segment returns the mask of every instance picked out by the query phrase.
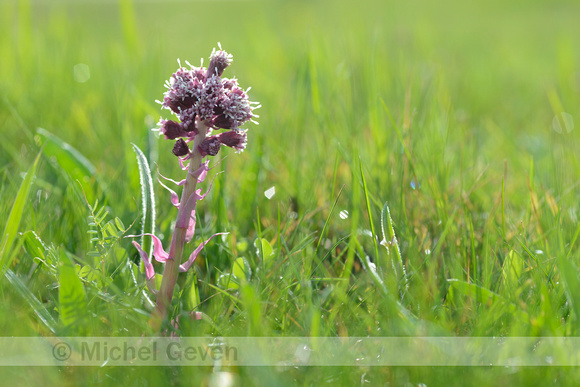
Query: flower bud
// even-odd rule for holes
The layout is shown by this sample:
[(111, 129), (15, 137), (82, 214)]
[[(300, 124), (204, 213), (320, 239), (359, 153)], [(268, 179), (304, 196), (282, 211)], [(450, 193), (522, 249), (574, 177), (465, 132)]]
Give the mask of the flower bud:
[(164, 134), (166, 139), (175, 139), (181, 137), (187, 136), (187, 132), (185, 131), (180, 123), (170, 120), (161, 120), (160, 123), (161, 123), (160, 130), (162, 134)]
[(190, 151), (188, 146), (184, 140), (180, 138), (176, 142), (174, 146), (172, 151), (174, 155), (179, 156), (183, 156), (188, 155)]
[(239, 152), (243, 151), (246, 147), (247, 140), (247, 136), (246, 131), (238, 130), (230, 130), (232, 131), (223, 132), (217, 136), (219, 140), (222, 144), (235, 149)]
[(214, 49), (210, 57), (210, 64), (209, 64), (206, 77), (208, 79), (212, 77), (212, 76), (216, 76), (220, 77), (225, 69), (227, 67), (231, 64), (232, 60), (232, 55), (222, 50), (215, 51)]
[(214, 156), (220, 151), (221, 143), (217, 136), (210, 136), (203, 140), (201, 144), (197, 147), (202, 157), (207, 155)]

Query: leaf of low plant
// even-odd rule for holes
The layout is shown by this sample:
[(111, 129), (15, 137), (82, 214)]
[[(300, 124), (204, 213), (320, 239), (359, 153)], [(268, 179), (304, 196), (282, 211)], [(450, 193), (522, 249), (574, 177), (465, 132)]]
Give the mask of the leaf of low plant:
[(251, 269), (247, 259), (243, 257), (238, 257), (234, 262), (232, 270), (232, 274), (243, 283), (247, 282), (251, 275)]
[(83, 285), (75, 270), (74, 266), (71, 260), (65, 252), (61, 250), (59, 264), (59, 304), (60, 320), (65, 327), (77, 324), (83, 320), (86, 315), (87, 305), (86, 293)]
[(260, 257), (266, 262), (270, 260), (273, 256), (274, 250), (271, 245), (266, 239), (262, 238), (258, 238), (254, 241), (254, 245), (256, 249), (256, 254)]
[(28, 253), (37, 263), (42, 264), (41, 262), (38, 262), (38, 258), (44, 262), (46, 262), (45, 251), (46, 251), (46, 247), (43, 242), (34, 231), (29, 231), (23, 232), (22, 237), (24, 240), (24, 246)]

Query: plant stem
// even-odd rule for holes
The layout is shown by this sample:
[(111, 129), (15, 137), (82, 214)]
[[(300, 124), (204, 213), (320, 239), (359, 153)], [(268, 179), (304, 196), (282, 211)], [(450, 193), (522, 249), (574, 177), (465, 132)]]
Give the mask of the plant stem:
[(156, 332), (160, 329), (164, 320), (167, 318), (172, 299), (175, 286), (179, 272), (179, 267), (182, 261), (182, 257), (190, 218), (196, 202), (195, 200), (189, 200), (196, 191), (197, 179), (199, 177), (194, 174), (201, 166), (202, 157), (197, 148), (205, 138), (207, 133), (208, 127), (204, 122), (196, 121), (199, 132), (194, 138), (186, 181), (183, 188), (174, 231), (169, 251), (169, 259), (166, 261), (161, 286), (157, 298), (157, 303), (156, 308), (152, 314), (150, 321), (150, 325)]

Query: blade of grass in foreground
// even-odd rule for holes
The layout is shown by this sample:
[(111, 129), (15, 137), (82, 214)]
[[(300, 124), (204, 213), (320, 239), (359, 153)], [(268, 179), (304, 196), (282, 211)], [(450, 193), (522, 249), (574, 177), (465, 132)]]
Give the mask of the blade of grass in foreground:
[(51, 332), (55, 333), (56, 321), (48, 311), (29, 289), (18, 277), (15, 273), (8, 269), (5, 275), (11, 285), (28, 303), (32, 308), (35, 313), (38, 317)]
[(399, 246), (394, 229), (389, 207), (385, 201), (381, 216), (381, 226), (383, 237), (381, 244), (386, 248), (388, 253), (391, 254), (390, 246), (394, 252), (396, 260), (396, 265), (394, 261), (392, 266), (401, 272), (399, 273), (395, 272), (399, 280), (404, 280), (404, 288), (402, 291), (408, 289), (408, 281)]
[(0, 272), (4, 273), (9, 267), (12, 262), (14, 255), (12, 251), (12, 246), (17, 235), (25, 206), (32, 184), (36, 171), (40, 157), (43, 151), (41, 148), (32, 165), (28, 170), (19, 190), (13, 205), (5, 227), (2, 239), (0, 243)]
[(374, 226), (371, 207), (369, 199), (369, 195), (365, 177), (360, 156), (359, 159), (359, 165), (361, 177), (363, 185), (363, 190), (365, 197), (365, 201), (367, 206), (367, 210), (369, 218), (369, 222), (373, 239), (374, 250), (377, 264), (377, 266), (380, 270), (384, 270), (387, 268), (384, 266), (380, 266), (384, 264), (380, 261), (379, 250), (378, 246), (377, 237)]
[(571, 306), (574, 313), (573, 328), (575, 329), (570, 333), (574, 335), (577, 334), (580, 329), (580, 280), (578, 274), (578, 269), (576, 265), (568, 259), (561, 257), (558, 260), (560, 272), (563, 280), (566, 297)]

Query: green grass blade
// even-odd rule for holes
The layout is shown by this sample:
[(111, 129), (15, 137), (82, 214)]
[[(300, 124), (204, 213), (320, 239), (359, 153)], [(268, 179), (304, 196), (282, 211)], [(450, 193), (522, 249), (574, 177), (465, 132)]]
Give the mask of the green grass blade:
[(418, 324), (420, 320), (394, 298), (392, 294), (388, 290), (386, 285), (377, 271), (376, 267), (365, 253), (361, 245), (356, 241), (358, 251), (361, 256), (361, 261), (367, 272), (382, 296), (388, 307), (388, 311), (391, 316), (396, 317), (400, 320), (409, 332), (412, 332)]
[(340, 190), (329, 212), (329, 214), (326, 220), (317, 243), (314, 254), (312, 255), (315, 256), (318, 252), (319, 248), (329, 226), (332, 214), (333, 214), (339, 199), (341, 195), (344, 188), (344, 184)]
[(363, 190), (365, 198), (371, 231), (373, 239), (373, 243), (375, 252), (375, 258), (377, 262), (377, 266), (383, 270), (386, 268), (383, 264), (382, 268), (379, 259), (380, 259), (378, 246), (377, 235), (375, 231), (374, 224), (372, 216), (372, 212), (369, 198), (368, 189), (362, 165), (362, 162), (359, 157), (359, 165), (361, 177), (363, 185)]
[[(137, 145), (132, 144), (134, 150), (136, 154), (138, 163), (141, 188), (142, 206), (141, 210), (142, 214), (142, 223), (141, 234), (149, 233), (151, 234), (155, 234), (155, 198), (152, 178), (150, 168), (147, 160), (144, 154)], [(153, 247), (151, 237), (147, 236), (141, 237), (141, 245), (144, 251), (148, 252), (149, 256), (152, 256), (152, 249)]]
[(383, 239), (380, 243), (387, 248), (387, 251), (390, 255), (391, 251), (390, 246), (394, 252), (396, 260), (396, 266), (394, 263), (393, 267), (398, 267), (401, 273), (397, 273), (398, 277), (404, 279), (405, 288), (408, 288), (408, 280), (405, 268), (403, 262), (400, 250), (399, 245), (394, 229), (392, 219), (390, 214), (390, 210), (386, 201), (382, 211), (381, 224)]
[(96, 168), (81, 152), (50, 132), (42, 128), (38, 128), (37, 133), (42, 139), (45, 144), (44, 149), (44, 154), (49, 158), (54, 158), (63, 171), (70, 177), (72, 181), (78, 181), (81, 185), (84, 191), (88, 201), (92, 203), (96, 198), (96, 194), (93, 185), (90, 183), (93, 178), (96, 178)]
[[(509, 312), (523, 321), (529, 321), (529, 315), (515, 304), (510, 302), (498, 294), (488, 289), (481, 286), (456, 279), (448, 279), (447, 281), (450, 285), (449, 292), (446, 300), (452, 304), (456, 303), (455, 296), (455, 291), (460, 293), (467, 297), (469, 297), (484, 305), (492, 305), (497, 303), (505, 306)], [(500, 318), (499, 314), (496, 318)]]
[(396, 132), (398, 138), (403, 148), (403, 150), (406, 156), (410, 166), (414, 175), (416, 175), (416, 168), (410, 153), (407, 147), (404, 142), (402, 133), (400, 129), (396, 123), (391, 113), (386, 104), (382, 98), (380, 98), (382, 104), (384, 109), (388, 116)]
[(571, 306), (574, 313), (574, 330), (571, 334), (577, 334), (580, 327), (580, 281), (578, 267), (568, 259), (561, 257), (559, 260), (559, 270), (563, 280), (566, 297)]
[(511, 294), (516, 290), (518, 286), (518, 282), (525, 268), (524, 265), (524, 261), (516, 254), (514, 250), (511, 250), (508, 254), (503, 263), (502, 268), (502, 282), (504, 290)]
[(24, 179), (20, 187), (7, 220), (2, 239), (0, 242), (0, 272), (5, 272), (9, 267), (12, 262), (13, 257), (12, 250), (12, 246), (17, 235), (27, 200), (37, 168), (42, 150), (41, 150), (35, 159), (32, 165), (28, 170)]
[(55, 333), (56, 321), (48, 311), (23, 282), (18, 277), (15, 273), (8, 269), (5, 274), (7, 279), (15, 291), (23, 297), (26, 302), (30, 305), (34, 312), (42, 322), (51, 332)]

